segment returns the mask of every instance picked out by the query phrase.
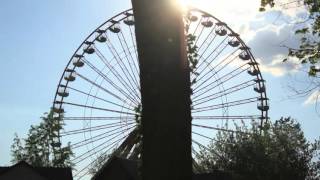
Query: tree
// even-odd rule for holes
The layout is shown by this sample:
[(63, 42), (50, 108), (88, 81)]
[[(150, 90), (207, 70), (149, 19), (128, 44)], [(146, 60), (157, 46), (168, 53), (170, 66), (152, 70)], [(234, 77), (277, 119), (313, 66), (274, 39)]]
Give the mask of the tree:
[[(308, 18), (304, 26), (295, 32), (300, 38), (300, 45), (298, 48), (290, 47), (288, 49), (288, 58), (284, 59), (285, 62), (292, 57), (299, 59), (302, 64), (309, 64), (309, 69), (308, 74), (313, 77), (317, 77), (320, 71), (320, 67), (318, 67), (320, 59), (320, 43), (319, 39), (320, 31), (320, 0), (302, 0), (296, 1), (294, 0), (285, 4), (294, 3), (303, 3), (309, 14)], [(276, 5), (274, 0), (261, 0), (261, 4), (260, 11), (264, 11), (266, 6), (274, 7)]]
[(41, 117), (42, 121), (39, 125), (30, 127), (28, 134), (26, 139), (20, 139), (16, 133), (11, 147), (12, 157), (12, 162), (15, 163), (23, 160), (34, 166), (46, 167), (47, 166), (54, 167), (73, 166), (70, 160), (72, 153), (70, 143), (63, 147), (62, 146), (59, 139), (59, 133), (62, 129), (61, 117), (55, 117), (52, 109), (49, 113), (45, 113), (43, 117)]
[(319, 100), (320, 96), (320, 41), (319, 37), (320, 33), (320, 0), (292, 0), (285, 3), (280, 3), (280, 1), (270, 0), (260, 0), (261, 4), (260, 11), (265, 11), (267, 6), (272, 8), (276, 6), (285, 9), (289, 6), (289, 8), (300, 7), (304, 7), (307, 13), (307, 17), (304, 21), (296, 22), (299, 28), (299, 29), (295, 31), (296, 36), (300, 40), (300, 44), (296, 47), (289, 46), (285, 45), (288, 49), (287, 57), (283, 59), (283, 62), (291, 61), (296, 62), (297, 60), (304, 66), (301, 66), (300, 71), (305, 72), (308, 77), (305, 77), (303, 73), (292, 77), (293, 81), (289, 81), (288, 87), (291, 93), (288, 97), (293, 98), (308, 97), (304, 103), (315, 103), (315, 109), (319, 116), (320, 116)]
[(290, 118), (282, 118), (272, 123), (267, 123), (261, 130), (258, 124), (253, 123), (251, 127), (243, 126), (237, 128), (238, 133), (233, 133), (222, 131), (218, 132), (217, 136), (207, 148), (203, 148), (197, 156), (197, 161), (202, 172), (209, 172), (213, 170), (222, 170), (234, 173), (238, 179), (250, 179), (265, 180), (278, 179), (287, 180), (291, 179), (302, 180), (314, 180), (320, 178), (320, 160), (318, 154), (320, 147), (319, 140), (312, 143), (308, 142), (304, 136), (299, 123)]
[(93, 176), (103, 167), (112, 156), (108, 154), (100, 154), (94, 162), (89, 168), (89, 174), (91, 174)]

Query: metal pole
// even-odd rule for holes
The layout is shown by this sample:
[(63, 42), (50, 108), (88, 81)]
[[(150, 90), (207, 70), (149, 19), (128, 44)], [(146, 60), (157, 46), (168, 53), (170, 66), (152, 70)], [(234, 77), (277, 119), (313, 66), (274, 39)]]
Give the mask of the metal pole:
[(143, 137), (142, 160), (142, 180), (191, 180), (192, 172), (191, 141), (190, 80), (184, 33), (184, 29), (181, 12), (173, 2), (172, 0), (132, 0), (133, 7), (136, 25), (136, 35), (140, 67), (141, 90), (142, 96), (142, 133)]

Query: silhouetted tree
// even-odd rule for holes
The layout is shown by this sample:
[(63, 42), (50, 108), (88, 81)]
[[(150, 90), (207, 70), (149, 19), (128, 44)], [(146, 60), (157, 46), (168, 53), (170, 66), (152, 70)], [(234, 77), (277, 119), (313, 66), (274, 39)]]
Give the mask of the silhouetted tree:
[(272, 179), (291, 180), (293, 179), (298, 180), (315, 180), (320, 178), (320, 160), (318, 155), (320, 144), (318, 140), (313, 143), (307, 141), (301, 129), (300, 124), (290, 118), (282, 118), (272, 123), (268, 123), (260, 130), (259, 125), (253, 123), (251, 127), (243, 126), (237, 128), (238, 133), (233, 133), (222, 131), (218, 132), (217, 136), (208, 147), (202, 149), (196, 158), (202, 172), (209, 172), (213, 170), (222, 170), (231, 172), (235, 174), (237, 179), (274, 180)]
[(12, 157), (12, 162), (15, 163), (23, 160), (34, 166), (43, 166), (41, 167), (49, 166), (54, 167), (69, 166), (73, 166), (70, 160), (72, 153), (70, 143), (63, 147), (59, 139), (59, 133), (62, 129), (62, 123), (61, 118), (57, 117), (53, 118), (53, 113), (51, 110), (49, 113), (45, 113), (43, 117), (41, 117), (42, 120), (39, 125), (35, 126), (31, 126), (28, 133), (27, 138), (21, 140), (16, 133), (11, 147)]

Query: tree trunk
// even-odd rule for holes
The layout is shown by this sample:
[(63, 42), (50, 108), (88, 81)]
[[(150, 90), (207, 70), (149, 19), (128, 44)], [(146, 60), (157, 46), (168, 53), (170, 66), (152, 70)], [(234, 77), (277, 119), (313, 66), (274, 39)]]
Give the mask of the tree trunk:
[(172, 0), (132, 0), (133, 7), (136, 25), (135, 27), (140, 67), (140, 75), (142, 99), (142, 132), (143, 136), (142, 157), (142, 180), (191, 180), (192, 172), (191, 141), (190, 79), (189, 70), (186, 52), (184, 29), (181, 12)]

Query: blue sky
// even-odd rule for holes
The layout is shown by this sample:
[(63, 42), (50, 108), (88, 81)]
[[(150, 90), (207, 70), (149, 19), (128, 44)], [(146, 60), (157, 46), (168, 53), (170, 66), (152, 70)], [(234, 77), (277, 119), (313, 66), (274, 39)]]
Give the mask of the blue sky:
[[(38, 123), (41, 115), (49, 110), (53, 100), (57, 84), (62, 72), (71, 55), (87, 35), (99, 25), (112, 16), (130, 7), (130, 0), (119, 0), (115, 1), (107, 0), (67, 0), (44, 1), (36, 0), (23, 1), (13, 0), (3, 0), (0, 9), (0, 49), (1, 55), (0, 60), (1, 64), (0, 69), (1, 84), (0, 93), (1, 132), (0, 141), (0, 165), (10, 165), (10, 147), (15, 131), (22, 137), (27, 133), (30, 125)], [(270, 119), (277, 119), (282, 116), (290, 116), (297, 119), (301, 123), (307, 137), (311, 140), (319, 136), (320, 119), (315, 110), (314, 103), (305, 104), (307, 98), (289, 100), (286, 96), (291, 92), (287, 89), (289, 76), (294, 76), (302, 74), (289, 69), (293, 64), (285, 65), (277, 61), (285, 54), (286, 50), (280, 47), (279, 43), (291, 36), (294, 27), (286, 22), (292, 17), (299, 18), (303, 11), (299, 9), (287, 11), (279, 15), (279, 11), (275, 10), (271, 12), (263, 13), (257, 13), (259, 2), (254, 0), (245, 0), (249, 3), (238, 4), (238, 0), (232, 3), (204, 0), (194, 1), (195, 6), (201, 7), (230, 25), (235, 31), (240, 33), (244, 40), (252, 49), (253, 53), (261, 64), (263, 75), (267, 82), (267, 92), (270, 99)], [(297, 42), (290, 37), (286, 42), (293, 45)]]

